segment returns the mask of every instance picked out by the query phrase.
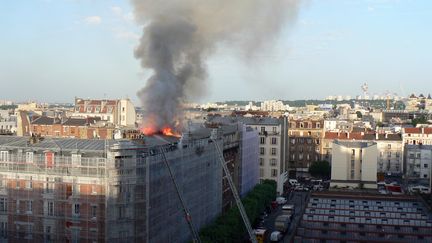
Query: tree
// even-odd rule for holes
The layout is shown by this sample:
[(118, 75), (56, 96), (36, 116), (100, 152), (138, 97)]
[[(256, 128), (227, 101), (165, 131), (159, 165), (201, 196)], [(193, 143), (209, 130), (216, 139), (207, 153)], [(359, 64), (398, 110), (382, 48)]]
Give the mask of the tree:
[(326, 178), (330, 178), (331, 172), (331, 167), (328, 161), (316, 161), (318, 162), (314, 162), (309, 168), (309, 172), (312, 176), (317, 177)]
[(427, 124), (428, 122), (427, 123), (427, 118), (424, 116), (423, 116), (416, 118), (412, 119), (412, 124), (415, 128), (417, 125), (418, 124)]
[(357, 114), (357, 118), (362, 118), (363, 115), (362, 114), (360, 111), (357, 111), (356, 114)]

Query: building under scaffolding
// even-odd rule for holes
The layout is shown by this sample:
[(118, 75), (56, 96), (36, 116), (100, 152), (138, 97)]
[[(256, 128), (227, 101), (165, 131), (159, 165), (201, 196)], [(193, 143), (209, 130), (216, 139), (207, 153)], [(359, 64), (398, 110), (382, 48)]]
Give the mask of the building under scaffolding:
[[(125, 140), (44, 139), (40, 140), (23, 137), (0, 136), (0, 242), (21, 242), (26, 241), (39, 242), (185, 242), (191, 239), (191, 233), (186, 220), (191, 220), (196, 230), (212, 221), (221, 212), (222, 198), (222, 170), (216, 152), (215, 145), (209, 136), (179, 139), (175, 138), (154, 136), (135, 141)], [(164, 156), (172, 171), (180, 192), (190, 213), (190, 217), (185, 217), (181, 203), (176, 193), (173, 181), (164, 162)]]

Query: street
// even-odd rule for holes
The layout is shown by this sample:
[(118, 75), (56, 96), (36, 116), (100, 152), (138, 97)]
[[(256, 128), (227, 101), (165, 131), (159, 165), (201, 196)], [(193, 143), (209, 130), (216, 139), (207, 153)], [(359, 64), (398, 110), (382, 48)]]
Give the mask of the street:
[[(300, 220), (302, 210), (305, 204), (305, 201), (309, 193), (309, 192), (292, 191), (287, 197), (287, 204), (295, 204), (295, 214), (294, 214), (290, 225), (288, 230), (285, 234), (283, 240), (280, 242), (288, 242), (293, 236), (296, 225)], [(266, 218), (264, 222), (264, 227), (270, 232), (269, 236), (275, 229), (274, 226), (275, 220), (277, 216), (281, 215), (282, 211), (282, 204), (277, 209), (273, 210), (273, 212)], [(269, 238), (266, 242), (270, 242)]]

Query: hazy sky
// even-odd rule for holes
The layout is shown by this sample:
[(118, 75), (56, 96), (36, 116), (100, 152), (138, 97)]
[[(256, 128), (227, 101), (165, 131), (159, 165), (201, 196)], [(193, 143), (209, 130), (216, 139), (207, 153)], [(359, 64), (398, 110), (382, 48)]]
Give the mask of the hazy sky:
[[(359, 95), (361, 83), (368, 82), (371, 93), (382, 93), (386, 91), (406, 95), (412, 92), (431, 93), (432, 75), (432, 0), (311, 0), (303, 4), (296, 22), (287, 26), (272, 50), (257, 55), (254, 60), (244, 62), (233, 49), (222, 45), (207, 62), (209, 70), (208, 93), (202, 101), (286, 99), (321, 98), (331, 95)], [(0, 8), (0, 99), (11, 99), (16, 101), (33, 100), (44, 102), (73, 102), (74, 97), (111, 98), (128, 97), (137, 102), (136, 93), (144, 84), (149, 71), (141, 69), (138, 61), (134, 58), (133, 51), (138, 42), (142, 27), (135, 25), (131, 11), (131, 6), (127, 0), (33, 0), (29, 1), (4, 0)]]

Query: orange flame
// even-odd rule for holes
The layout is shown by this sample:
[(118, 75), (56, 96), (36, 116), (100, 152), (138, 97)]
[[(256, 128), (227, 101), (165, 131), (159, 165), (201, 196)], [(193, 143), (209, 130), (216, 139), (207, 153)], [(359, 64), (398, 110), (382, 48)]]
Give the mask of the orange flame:
[(169, 126), (162, 128), (159, 132), (156, 127), (152, 126), (146, 126), (148, 127), (143, 127), (142, 126), (141, 131), (144, 135), (149, 136), (156, 135), (154, 134), (160, 133), (166, 136), (179, 137), (181, 137), (181, 134), (175, 131), (171, 127), (167, 127)]
[(164, 127), (161, 132), (166, 136), (180, 137), (181, 135), (173, 130), (171, 127)]

